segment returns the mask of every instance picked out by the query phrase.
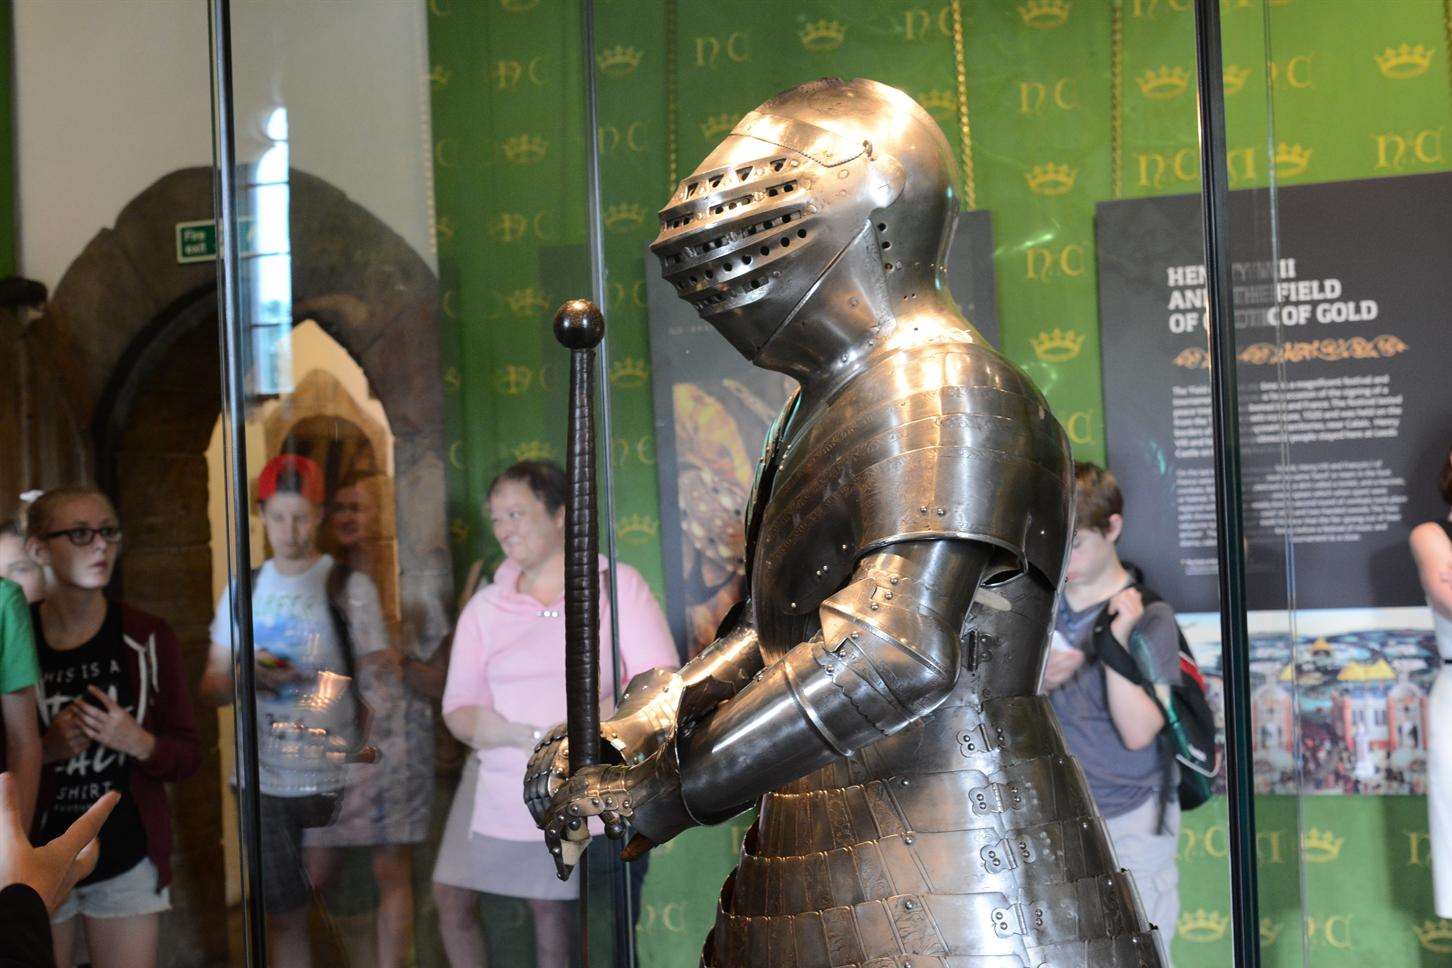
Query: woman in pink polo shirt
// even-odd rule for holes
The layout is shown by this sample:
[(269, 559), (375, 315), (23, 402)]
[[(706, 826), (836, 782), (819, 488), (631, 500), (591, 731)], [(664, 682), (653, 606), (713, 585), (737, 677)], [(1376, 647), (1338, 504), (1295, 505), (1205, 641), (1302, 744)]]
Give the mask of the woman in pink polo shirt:
[[(445, 723), (453, 734), (477, 752), (468, 761), (449, 817), (434, 874), (434, 889), (446, 951), (453, 966), (483, 964), (483, 939), (474, 913), (477, 892), (528, 899), (533, 917), (538, 966), (567, 965), (570, 918), (567, 902), (578, 897), (577, 877), (560, 883), (542, 838), (523, 802), (520, 783), (531, 751), (544, 730), (566, 718), (563, 613), (565, 475), (556, 463), (526, 460), (508, 469), (489, 486), (488, 507), (493, 532), (506, 556), (490, 584), (477, 593), (463, 609), (455, 633), (442, 707)], [(639, 572), (622, 564), (617, 569), (624, 681), (652, 667), (676, 667), (680, 661), (663, 613)], [(601, 655), (610, 655), (609, 595), (602, 594)], [(602, 680), (602, 701), (611, 707), (615, 690)], [(602, 592), (607, 588), (602, 557)]]

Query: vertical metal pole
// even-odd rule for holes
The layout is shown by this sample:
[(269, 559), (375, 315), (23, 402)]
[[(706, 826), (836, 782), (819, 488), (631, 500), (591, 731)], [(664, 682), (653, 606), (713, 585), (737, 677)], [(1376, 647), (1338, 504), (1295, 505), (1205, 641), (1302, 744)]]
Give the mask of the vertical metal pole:
[(246, 402), (244, 376), (244, 322), (240, 317), (238, 252), (236, 245), (234, 118), (229, 0), (211, 0), (209, 20), (212, 50), (212, 106), (215, 168), (214, 199), (218, 256), (217, 264), (225, 435), (224, 460), (232, 513), (228, 517), (228, 544), (232, 579), (230, 595), (234, 633), (233, 667), (235, 688), (236, 765), (239, 808), (244, 914), (244, 955), (248, 966), (267, 965), (266, 928), (262, 896), (262, 862), (251, 594), (251, 566), (248, 517), (249, 495), (246, 449)]
[[(586, 87), (587, 219), (592, 299), (602, 312), (608, 312), (606, 287), (607, 271), (603, 231), (602, 171), (598, 134), (598, 89), (596, 55), (594, 0), (581, 0), (582, 38)], [(604, 526), (608, 567), (608, 590), (611, 637), (611, 695), (615, 697), (625, 673), (620, 648), (617, 566), (617, 519), (615, 510), (612, 460), (614, 443), (609, 375), (609, 333), (607, 328), (597, 354), (600, 395), (600, 428), (605, 442), (603, 468)], [(614, 898), (616, 934), (615, 963), (629, 968), (635, 966), (633, 900), (629, 889), (628, 870), (623, 864), (612, 864), (612, 893)], [(608, 845), (613, 857), (619, 857), (620, 843), (611, 839)]]
[(1226, 747), (1228, 773), (1231, 894), (1234, 964), (1239, 968), (1258, 968), (1260, 962), (1256, 842), (1252, 778), (1249, 643), (1246, 615), (1245, 574), (1234, 318), (1232, 296), (1229, 195), (1219, 0), (1196, 0), (1195, 12), (1204, 233), (1208, 294), (1208, 322), (1213, 435), (1215, 448), (1215, 487), (1218, 518), (1217, 553), (1227, 730)]

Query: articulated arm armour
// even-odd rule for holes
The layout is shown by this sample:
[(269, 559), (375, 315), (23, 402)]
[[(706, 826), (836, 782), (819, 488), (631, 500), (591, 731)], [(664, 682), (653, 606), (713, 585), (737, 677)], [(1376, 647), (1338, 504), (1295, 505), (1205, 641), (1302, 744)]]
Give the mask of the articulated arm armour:
[[(722, 626), (729, 629), (677, 672), (664, 669), (651, 669), (632, 678), (615, 713), (602, 726), (603, 736), (625, 763), (639, 763), (673, 740), (679, 727), (698, 721), (741, 690), (764, 665), (755, 630), (749, 619), (749, 602), (743, 602)], [(568, 747), (562, 745), (561, 763), (568, 761)], [(562, 726), (551, 732), (563, 733)]]
[(683, 729), (666, 772), (679, 771), (680, 797), (657, 796), (637, 801), (632, 822), (645, 836), (658, 843), (694, 823), (716, 823), (747, 807), (764, 793), (800, 777), (843, 754), (895, 732), (935, 708), (951, 691), (959, 670), (958, 641), (962, 621), (993, 549), (970, 542), (945, 539), (903, 542), (860, 561), (852, 582), (821, 605), (821, 633), (795, 647), (694, 729)]

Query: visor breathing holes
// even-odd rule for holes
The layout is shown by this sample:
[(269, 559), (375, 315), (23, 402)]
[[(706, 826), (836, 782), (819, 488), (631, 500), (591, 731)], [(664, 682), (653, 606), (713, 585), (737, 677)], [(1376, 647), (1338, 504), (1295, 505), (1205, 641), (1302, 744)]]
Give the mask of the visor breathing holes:
[(802, 228), (797, 230), (797, 236), (800, 238), (805, 238), (807, 235), (807, 230), (804, 228)]

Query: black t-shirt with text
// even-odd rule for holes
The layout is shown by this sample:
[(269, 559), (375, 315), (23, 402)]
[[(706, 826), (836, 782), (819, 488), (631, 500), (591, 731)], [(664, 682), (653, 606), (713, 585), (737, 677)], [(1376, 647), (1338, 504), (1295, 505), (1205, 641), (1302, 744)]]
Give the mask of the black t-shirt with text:
[[(49, 784), (42, 784), (53, 792), (47, 803), (38, 804), (33, 840), (40, 845), (58, 836), (95, 801), (112, 789), (121, 791), (121, 799), (101, 830), (97, 867), (82, 884), (97, 883), (125, 873), (146, 857), (146, 834), (136, 805), (129, 792), (130, 757), (93, 741), (83, 751), (68, 760), (47, 764)], [(46, 732), (55, 716), (77, 699), (99, 707), (102, 703), (88, 692), (92, 684), (136, 717), (137, 701), (128, 671), (127, 648), (123, 634), (121, 607), (111, 602), (98, 634), (77, 648), (56, 651), (46, 642), (38, 605), (32, 611), (36, 652), (42, 675), (43, 695), (40, 708), (41, 732)]]

